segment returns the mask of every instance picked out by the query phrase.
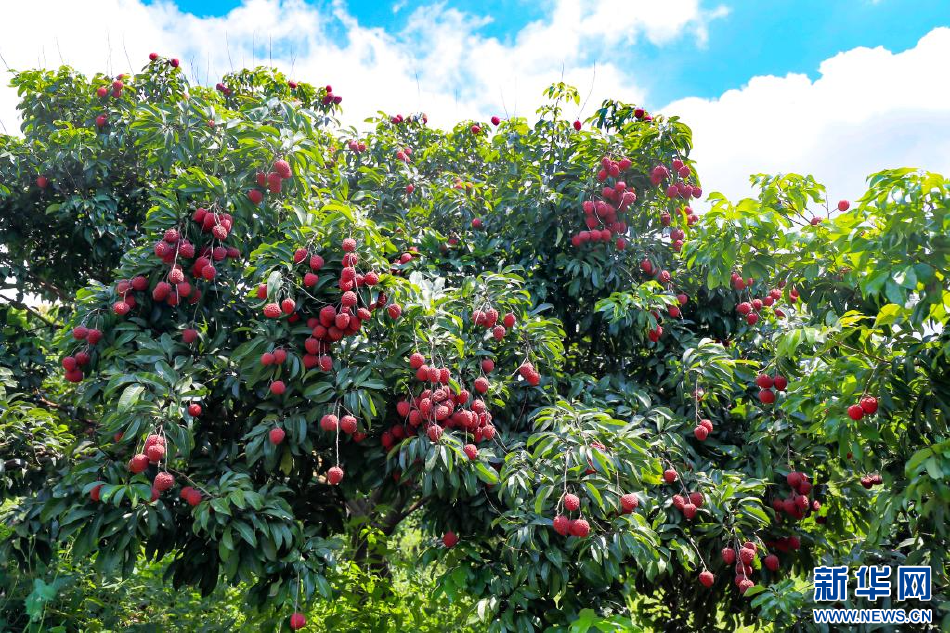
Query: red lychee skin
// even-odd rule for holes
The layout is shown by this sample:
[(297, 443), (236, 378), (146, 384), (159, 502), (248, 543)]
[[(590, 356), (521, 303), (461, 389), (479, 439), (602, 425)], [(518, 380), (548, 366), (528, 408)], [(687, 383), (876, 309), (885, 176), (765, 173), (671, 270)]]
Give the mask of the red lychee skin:
[(264, 306), (263, 311), (264, 316), (268, 318), (278, 318), (281, 314), (281, 310), (279, 305), (275, 303), (269, 303)]
[(281, 303), (281, 310), (286, 314), (290, 314), (294, 312), (296, 306), (294, 300), (287, 298), (289, 299), (284, 299)]
[(590, 532), (590, 525), (585, 519), (578, 519), (571, 522), (570, 529), (571, 535), (579, 538), (583, 538), (588, 536)]
[(311, 269), (316, 272), (320, 270), (324, 265), (324, 259), (319, 255), (312, 255), (309, 260), (309, 265)]
[(773, 554), (769, 554), (764, 560), (764, 565), (771, 571), (777, 571), (780, 565), (780, 562), (777, 556)]
[(202, 409), (199, 404), (194, 403), (189, 405), (188, 410), (189, 415), (193, 417), (197, 417), (197, 416), (201, 415)]
[(182, 497), (190, 506), (194, 507), (200, 504), (203, 498), (202, 493), (196, 489), (189, 487), (188, 486), (189, 490), (183, 492)]
[(277, 445), (281, 443), (284, 439), (286, 434), (282, 428), (276, 427), (269, 431), (269, 440), (272, 444)]
[(669, 484), (674, 483), (678, 479), (678, 475), (676, 471), (672, 469), (666, 469), (663, 474), (664, 481)]
[(160, 492), (163, 492), (173, 487), (175, 483), (175, 478), (169, 473), (164, 471), (157, 474), (153, 482), (153, 487)]
[(442, 426), (435, 424), (429, 426), (427, 430), (427, 436), (429, 437), (430, 441), (434, 443), (439, 441), (443, 433)]
[(478, 229), (482, 228), (483, 224), (482, 220), (479, 218), (474, 218), (471, 223), (472, 228), (477, 229)]
[(577, 511), (580, 505), (580, 501), (578, 497), (572, 493), (568, 493), (563, 496), (563, 501), (565, 509), (569, 511)]
[(699, 426), (702, 426), (706, 428), (711, 433), (714, 429), (712, 422), (708, 419), (703, 419), (699, 421)]
[(355, 251), (357, 245), (355, 239), (351, 238), (345, 238), (342, 243), (342, 247), (343, 251), (348, 253)]
[(683, 514), (687, 520), (692, 520), (695, 516), (697, 512), (697, 508), (694, 504), (690, 503), (685, 503), (682, 509)]
[(342, 480), (344, 476), (344, 472), (343, 469), (337, 466), (334, 466), (329, 469), (327, 473), (327, 480), (330, 485), (338, 485)]
[(286, 390), (286, 386), (284, 382), (279, 380), (271, 383), (269, 388), (271, 393), (275, 395), (280, 395), (284, 394)]
[(62, 366), (67, 372), (76, 370), (77, 366), (77, 363), (75, 358), (71, 356), (68, 356), (63, 358), (61, 362)]
[(739, 583), (738, 587), (741, 594), (744, 594), (756, 584), (748, 579), (744, 579)]
[(705, 441), (709, 434), (709, 429), (703, 425), (699, 425), (694, 428), (694, 434), (697, 440), (701, 441)]
[(474, 382), (474, 387), (476, 391), (480, 394), (486, 393), (489, 389), (490, 385), (488, 380), (483, 377), (478, 377)]
[(463, 452), (465, 453), (469, 460), (473, 461), (477, 460), (478, 456), (478, 451), (477, 447), (473, 444), (466, 444), (463, 448)]
[(876, 397), (870, 396), (866, 396), (861, 398), (860, 405), (864, 411), (868, 415), (872, 415), (877, 412), (878, 406), (878, 402)]
[(247, 192), (247, 196), (251, 203), (255, 205), (259, 205), (263, 200), (263, 194), (260, 190), (256, 189), (252, 189)]
[(769, 389), (765, 389), (758, 392), (758, 398), (762, 404), (771, 404), (775, 402), (775, 393)]
[(784, 392), (786, 390), (788, 383), (787, 379), (783, 376), (779, 375), (775, 375), (773, 378), (774, 388), (778, 391)]
[(288, 162), (284, 160), (276, 160), (273, 165), (274, 172), (275, 172), (283, 179), (287, 179), (291, 178), (292, 174), (290, 166)]
[(182, 338), (183, 342), (187, 344), (193, 343), (198, 337), (198, 330), (190, 328), (183, 331)]
[(750, 549), (743, 546), (739, 551), (739, 558), (742, 563), (746, 565), (751, 565), (755, 558), (756, 554), (755, 550)]
[(704, 502), (704, 498), (701, 492), (693, 492), (689, 494), (690, 502), (698, 508), (703, 506)]
[(101, 498), (101, 490), (103, 486), (101, 483), (90, 490), (90, 499), (95, 502), (99, 502)]
[(707, 570), (700, 573), (699, 578), (700, 583), (707, 588), (711, 587), (715, 583), (715, 578), (713, 574)]
[(394, 320), (398, 319), (402, 313), (402, 307), (398, 304), (391, 304), (387, 309), (388, 316)]
[(147, 469), (150, 460), (146, 454), (136, 454), (130, 461), (128, 465), (129, 471), (135, 474), (143, 472)]
[(153, 61), (157, 60), (159, 56), (158, 54), (153, 52), (149, 54), (149, 58), (152, 62)]
[(481, 130), (480, 126), (476, 125), (472, 125), (470, 129), (471, 133), (474, 135), (478, 135), (481, 131)]
[(860, 404), (856, 404), (848, 407), (847, 411), (848, 415), (851, 419), (856, 421), (860, 420), (864, 417), (865, 413), (863, 408)]
[(846, 200), (842, 200), (838, 202), (837, 206), (838, 210), (842, 212), (847, 211), (850, 207), (850, 202)]
[(335, 432), (338, 428), (339, 424), (339, 420), (336, 415), (331, 414), (327, 414), (321, 417), (320, 426), (323, 431), (330, 432)]
[(769, 376), (764, 374), (759, 374), (756, 379), (755, 382), (758, 387), (763, 390), (772, 388), (774, 384), (773, 378)]
[(503, 325), (498, 325), (493, 328), (492, 334), (496, 340), (502, 340), (506, 333), (506, 329)]
[(358, 426), (358, 422), (356, 418), (352, 416), (348, 415), (342, 417), (340, 421), (340, 430), (346, 434), (351, 435), (356, 432)]
[(150, 446), (158, 444), (164, 446), (165, 444), (165, 439), (161, 436), (156, 434), (152, 434), (147, 437), (145, 444), (145, 449), (149, 448)]
[(166, 451), (163, 445), (156, 444), (148, 447), (146, 450), (146, 455), (150, 463), (157, 463), (164, 459)]
[(620, 500), (622, 511), (625, 514), (630, 513), (637, 509), (639, 503), (639, 499), (634, 493), (628, 493), (621, 496)]
[(450, 549), (458, 543), (459, 539), (457, 535), (452, 531), (447, 531), (442, 538), (442, 542), (445, 547)]
[(563, 515), (558, 515), (553, 519), (552, 526), (557, 533), (563, 536), (567, 536), (570, 532), (571, 520), (567, 517)]
[(35, 182), (38, 188), (44, 189), (48, 186), (49, 182), (47, 177), (41, 175), (36, 178)]
[(721, 553), (722, 558), (723, 562), (727, 565), (731, 565), (735, 562), (736, 556), (735, 550), (731, 548), (724, 548)]
[(306, 624), (306, 617), (301, 613), (293, 613), (290, 618), (289, 625), (292, 630), (298, 630), (304, 628)]

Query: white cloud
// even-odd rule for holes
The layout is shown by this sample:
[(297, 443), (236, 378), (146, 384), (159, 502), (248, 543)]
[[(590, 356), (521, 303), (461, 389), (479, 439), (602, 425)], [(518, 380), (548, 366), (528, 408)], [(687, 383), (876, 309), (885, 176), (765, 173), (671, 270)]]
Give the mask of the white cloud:
[[(668, 43), (681, 34), (703, 40), (706, 22), (719, 14), (701, 11), (698, 0), (612, 2), (609, 7), (589, 0), (557, 0), (546, 19), (530, 23), (507, 43), (478, 33), (489, 18), (464, 13), (440, 3), (414, 10), (402, 32), (393, 33), (359, 24), (340, 0), (320, 9), (301, 0), (247, 0), (223, 17), (199, 17), (181, 12), (168, 0), (145, 5), (139, 0), (39, 0), (0, 4), (0, 22), (8, 25), (0, 51), (13, 69), (57, 65), (61, 59), (88, 74), (102, 69), (115, 74), (129, 69), (141, 67), (150, 51), (180, 58), (191, 79), (212, 83), (230, 69), (270, 62), (299, 79), (333, 85), (336, 93), (343, 96), (347, 120), (357, 122), (381, 109), (396, 112), (425, 110), (435, 125), (451, 126), (457, 119), (503, 113), (503, 104), (521, 115), (529, 114), (542, 102), (541, 90), (562, 76), (587, 92), (596, 74), (591, 109), (607, 96), (629, 100), (643, 99), (643, 90), (611, 61), (597, 63), (617, 42), (631, 42), (641, 35), (653, 43)], [(15, 114), (16, 95), (10, 88), (0, 88), (0, 117), (9, 132), (17, 126)]]
[[(357, 123), (381, 109), (390, 112), (426, 111), (433, 125), (445, 128), (464, 118), (486, 119), (494, 114), (530, 115), (542, 101), (542, 89), (562, 78), (585, 94), (594, 86), (585, 113), (567, 109), (567, 117), (588, 115), (606, 96), (640, 104), (649, 101), (635, 71), (617, 64), (615, 50), (644, 41), (674, 50), (685, 38), (702, 46), (708, 36), (708, 23), (728, 13), (724, 7), (704, 8), (698, 0), (555, 0), (545, 18), (528, 24), (508, 40), (486, 37), (480, 30), (489, 19), (436, 4), (409, 12), (403, 30), (392, 32), (359, 24), (340, 0), (318, 7), (299, 0), (247, 0), (223, 17), (199, 17), (182, 12), (166, 0), (147, 5), (140, 0), (39, 0), (0, 3), (0, 23), (6, 25), (0, 51), (11, 68), (53, 67), (62, 60), (89, 74), (102, 70), (115, 74), (143, 66), (150, 51), (180, 58), (191, 79), (212, 84), (231, 68), (272, 63), (296, 79), (331, 85), (344, 99), (345, 121)], [(858, 196), (868, 173), (886, 167), (913, 165), (950, 174), (950, 84), (942, 80), (941, 60), (950, 59), (950, 29), (936, 29), (910, 50), (896, 54), (881, 48), (848, 50), (824, 62), (815, 82), (802, 75), (752, 78), (746, 86), (715, 99), (682, 99), (659, 111), (680, 114), (692, 128), (705, 191), (719, 190), (733, 197), (750, 194), (749, 173), (789, 171), (812, 173), (828, 184), (832, 199)], [(0, 90), (0, 118), (9, 133), (17, 129), (15, 90), (3, 86)]]
[(909, 166), (950, 174), (950, 84), (942, 80), (944, 60), (950, 59), (950, 28), (935, 28), (908, 51), (894, 53), (883, 48), (854, 48), (824, 61), (819, 68), (819, 78), (814, 81), (803, 75), (755, 77), (740, 90), (730, 90), (717, 99), (687, 98), (663, 107), (664, 114), (678, 114), (694, 129), (695, 157), (706, 191), (721, 191), (731, 198), (751, 195), (748, 174), (785, 172), (810, 173), (827, 185), (830, 200), (858, 198), (865, 190), (865, 176), (880, 169)]

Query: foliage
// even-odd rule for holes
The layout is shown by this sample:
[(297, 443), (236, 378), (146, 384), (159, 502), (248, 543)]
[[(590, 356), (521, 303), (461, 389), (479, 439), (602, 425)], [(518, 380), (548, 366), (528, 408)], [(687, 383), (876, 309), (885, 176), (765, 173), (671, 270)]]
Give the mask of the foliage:
[[(174, 586), (197, 586), (204, 595), (241, 586), (260, 626), (283, 624), (294, 606), (371, 628), (401, 618), (407, 628), (443, 627), (436, 613), (411, 619), (432, 605), (474, 603), (478, 627), (524, 631), (639, 622), (672, 630), (732, 630), (762, 620), (806, 628), (810, 609), (807, 579), (816, 563), (930, 564), (934, 570), (934, 609), (947, 618), (948, 345), (950, 184), (941, 176), (908, 169), (877, 173), (853, 208), (830, 212), (823, 187), (807, 176), (755, 176), (760, 197), (732, 203), (715, 193), (701, 218), (685, 204), (702, 193), (689, 157), (692, 136), (685, 123), (608, 100), (580, 131), (561, 118), (560, 103), (579, 98), (570, 86), (553, 85), (537, 121), (463, 122), (447, 133), (428, 127), (425, 114), (373, 118), (367, 132), (340, 128), (331, 88), (289, 83), (280, 73), (261, 68), (225, 77), (216, 91), (188, 85), (180, 70), (160, 57), (124, 82), (118, 96), (96, 96), (113, 78), (85, 78), (68, 69), (19, 73), (24, 139), (3, 139), (0, 227), (18, 292), (59, 299), (57, 316), (67, 322), (51, 343), (64, 357), (89, 359), (68, 371), (69, 389), (58, 375), (25, 389), (56, 394), (48, 411), (93, 421), (31, 487), (11, 511), (5, 554), (22, 564), (51, 559), (62, 544), (105, 577), (128, 576), (145, 560), (161, 560)], [(413, 596), (418, 609), (392, 602), (368, 614), (359, 606), (379, 597), (374, 579), (398, 573), (383, 555), (400, 526), (415, 520), (427, 533), (417, 573), (439, 572), (432, 603)], [(757, 583), (743, 595), (720, 551), (754, 542), (760, 554), (738, 577)], [(165, 449), (143, 472), (131, 473), (128, 462), (160, 436)], [(552, 523), (559, 514), (588, 522), (590, 535), (561, 536)], [(847, 409), (876, 396), (876, 410), (852, 419)], [(758, 375), (788, 377), (788, 387), (756, 387)], [(30, 246), (41, 232), (53, 246), (35, 255)], [(806, 473), (808, 481), (792, 495), (791, 472)], [(426, 372), (409, 365), (416, 351), (433, 367)], [(102, 332), (99, 342), (73, 334), (79, 327)], [(177, 484), (167, 493), (153, 488), (170, 473)], [(708, 590), (697, 581), (704, 569), (716, 575)], [(565, 493), (578, 495), (580, 510), (566, 509)], [(633, 494), (638, 508), (625, 512), (622, 497)], [(777, 571), (764, 564), (766, 552), (779, 556)], [(345, 415), (355, 417), (355, 428), (340, 430)]]

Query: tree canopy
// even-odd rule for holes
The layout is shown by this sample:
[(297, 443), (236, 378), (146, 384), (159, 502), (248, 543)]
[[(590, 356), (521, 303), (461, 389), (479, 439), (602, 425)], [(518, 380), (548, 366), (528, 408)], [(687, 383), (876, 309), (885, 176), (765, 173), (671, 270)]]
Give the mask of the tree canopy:
[[(947, 625), (950, 363), (950, 181), (910, 167), (874, 173), (859, 201), (831, 201), (812, 176), (754, 175), (759, 197), (735, 202), (703, 191), (691, 157), (691, 131), (678, 119), (608, 100), (585, 122), (565, 120), (561, 106), (580, 97), (570, 85), (553, 84), (535, 118), (461, 122), (448, 132), (430, 128), (425, 114), (379, 114), (359, 130), (340, 124), (341, 99), (329, 86), (312, 86), (263, 67), (226, 75), (214, 89), (189, 84), (177, 62), (156, 56), (136, 75), (86, 77), (68, 68), (18, 72), (22, 136), (0, 136), (0, 265), (5, 281), (0, 490), (8, 500), (3, 555), (24, 563), (54, 558), (64, 547), (106, 576), (133, 574), (139, 557), (172, 559), (167, 580), (210, 592), (220, 583), (246, 586), (248, 603), (283, 628), (312, 600), (348, 592), (341, 561), (386, 572), (369, 533), (390, 537), (405, 520), (419, 521), (431, 543), (417, 564), (440, 568), (439, 595), (477, 600), (473, 619), (496, 631), (556, 630), (582, 618), (624, 619), (673, 630), (729, 630), (758, 620), (808, 628), (811, 569), (818, 564), (932, 565), (935, 615)], [(700, 214), (689, 201), (705, 197), (710, 210)]]

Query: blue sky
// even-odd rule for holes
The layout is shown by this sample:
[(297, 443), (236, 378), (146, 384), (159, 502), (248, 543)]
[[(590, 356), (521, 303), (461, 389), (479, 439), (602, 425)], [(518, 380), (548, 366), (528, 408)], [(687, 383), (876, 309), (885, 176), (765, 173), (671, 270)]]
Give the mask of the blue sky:
[[(705, 46), (686, 34), (671, 44), (656, 45), (645, 40), (618, 48), (614, 53), (626, 65), (649, 68), (642, 83), (658, 105), (690, 96), (715, 97), (729, 89), (738, 88), (756, 75), (784, 75), (790, 72), (803, 73), (815, 80), (820, 62), (857, 46), (882, 47), (898, 52), (914, 46), (918, 40), (936, 26), (950, 25), (950, 0), (723, 0), (700, 3), (707, 11), (723, 6), (729, 13), (710, 21)], [(400, 0), (396, 2), (354, 1), (344, 3), (346, 10), (364, 26), (381, 28), (393, 34), (403, 31), (413, 10), (436, 4), (491, 19), (476, 31), (509, 44), (529, 22), (549, 18), (550, 3), (525, 0), (449, 0), (439, 3), (422, 0)], [(242, 4), (239, 0), (176, 0), (180, 10), (204, 17), (222, 16)], [(312, 2), (315, 6), (326, 9), (332, 5), (327, 2)]]

